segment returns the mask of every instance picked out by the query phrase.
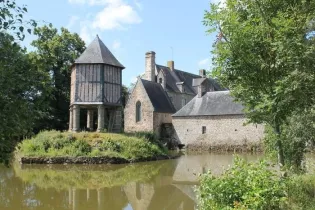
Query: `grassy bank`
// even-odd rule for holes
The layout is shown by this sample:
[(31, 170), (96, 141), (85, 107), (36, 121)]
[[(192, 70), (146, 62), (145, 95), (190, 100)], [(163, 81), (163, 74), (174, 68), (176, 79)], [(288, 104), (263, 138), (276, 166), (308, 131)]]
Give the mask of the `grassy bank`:
[(132, 160), (143, 159), (161, 155), (166, 155), (167, 152), (165, 148), (160, 145), (153, 139), (149, 139), (144, 135), (138, 135), (138, 136), (130, 134), (127, 135), (123, 134), (101, 133), (74, 133), (54, 131), (45, 131), (40, 133), (31, 139), (23, 140), (16, 148), (16, 156), (21, 157), (77, 157), (81, 156), (92, 157), (105, 157), (122, 158), (128, 160)]

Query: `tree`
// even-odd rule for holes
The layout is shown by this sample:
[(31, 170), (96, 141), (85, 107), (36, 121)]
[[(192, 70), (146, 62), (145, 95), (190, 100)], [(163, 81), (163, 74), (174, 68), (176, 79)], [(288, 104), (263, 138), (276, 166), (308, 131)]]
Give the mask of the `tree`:
[(67, 124), (69, 117), (70, 89), (70, 80), (71, 66), (74, 62), (85, 49), (85, 43), (76, 33), (72, 34), (66, 28), (61, 28), (60, 32), (50, 24), (49, 26), (44, 26), (35, 29), (34, 33), (38, 38), (31, 43), (35, 48), (35, 52), (31, 53), (33, 61), (37, 66), (40, 71), (45, 72), (50, 75), (51, 79), (49, 84), (46, 84), (51, 88), (43, 94), (44, 100), (49, 101), (50, 104), (47, 110), (45, 119), (40, 120), (35, 130), (50, 129), (64, 130), (68, 128)]
[[(23, 40), (25, 37), (25, 33), (23, 32), (27, 31), (30, 35), (33, 27), (36, 27), (37, 23), (33, 20), (26, 20), (24, 19), (24, 15), (27, 11), (27, 10), (26, 6), (18, 6), (15, 2), (15, 0), (0, 0), (0, 30), (9, 31), (13, 32), (19, 40)], [(25, 31), (25, 26), (29, 26), (26, 29)]]
[(8, 34), (4, 33), (0, 33), (0, 111), (0, 162), (4, 161), (8, 162), (8, 156), (13, 149), (15, 144), (14, 143), (22, 137), (31, 133), (34, 125), (34, 122), (39, 115), (40, 107), (36, 105), (37, 98), (38, 98), (42, 89), (42, 83), (45, 79), (45, 75), (43, 75), (34, 68), (31, 64), (28, 56), (20, 46), (14, 42), (14, 38)]
[(214, 66), (213, 73), (224, 85), (230, 89), (233, 96), (245, 105), (245, 112), (250, 122), (257, 123), (266, 123), (272, 127), (277, 136), (277, 143), (279, 163), (284, 165), (283, 144), (281, 140), (281, 125), (285, 124), (292, 112), (302, 112), (314, 103), (315, 95), (314, 89), (315, 81), (315, 44), (314, 31), (315, 2), (310, 0), (227, 0), (225, 5), (211, 4), (211, 9), (205, 13), (204, 24), (209, 27), (209, 32), (219, 31), (218, 39), (214, 45)]
[[(0, 124), (0, 163), (4, 162), (8, 163), (8, 157), (14, 146), (14, 140), (16, 140), (30, 131), (30, 127), (33, 123), (33, 119), (37, 116), (35, 107), (34, 106), (34, 100), (36, 97), (38, 82), (41, 76), (37, 74), (31, 66), (28, 57), (25, 52), (16, 42), (18, 40), (24, 40), (26, 30), (30, 34), (37, 23), (33, 20), (24, 20), (24, 14), (28, 11), (25, 6), (20, 7), (15, 2), (15, 0), (0, 0), (0, 83), (0, 115), (1, 119)], [(15, 36), (9, 35), (9, 33), (14, 35)]]

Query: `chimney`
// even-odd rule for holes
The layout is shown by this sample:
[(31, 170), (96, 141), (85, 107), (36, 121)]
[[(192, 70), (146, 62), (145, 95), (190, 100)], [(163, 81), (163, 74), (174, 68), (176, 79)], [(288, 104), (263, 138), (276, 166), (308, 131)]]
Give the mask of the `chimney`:
[(157, 82), (155, 80), (156, 75), (155, 74), (155, 53), (154, 51), (150, 51), (145, 54), (145, 72), (144, 79), (150, 81)]
[(174, 61), (168, 61), (167, 63), (167, 67), (169, 67), (172, 72), (174, 69)]
[(204, 78), (206, 77), (206, 70), (202, 69), (200, 70), (199, 71), (199, 75)]

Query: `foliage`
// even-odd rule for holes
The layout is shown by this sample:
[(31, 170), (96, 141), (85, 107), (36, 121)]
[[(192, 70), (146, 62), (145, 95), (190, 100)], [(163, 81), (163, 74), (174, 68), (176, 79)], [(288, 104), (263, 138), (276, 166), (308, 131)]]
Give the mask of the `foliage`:
[(313, 210), (315, 205), (315, 178), (314, 174), (310, 175), (311, 174), (306, 174), (302, 175), (296, 175), (292, 176), (288, 182), (287, 186), (288, 198), (288, 209), (296, 210), (297, 209), (309, 210)]
[(152, 178), (157, 175), (160, 170), (163, 166), (163, 163), (157, 163), (153, 164), (142, 164), (122, 166), (78, 166), (72, 165), (64, 167), (52, 166), (44, 168), (30, 165), (26, 166), (21, 169), (18, 164), (13, 164), (15, 172), (24, 182), (33, 183), (39, 187), (44, 189), (51, 188), (62, 190), (70, 188), (83, 189), (98, 189), (106, 187), (111, 187), (124, 185), (131, 182), (144, 181), (148, 181)]
[[(25, 5), (21, 7), (16, 4), (15, 0), (0, 0), (0, 31), (3, 31), (2, 30), (6, 32), (10, 31), (14, 33), (14, 34), (19, 40), (23, 40), (25, 37), (25, 33), (23, 32), (27, 31), (30, 35), (33, 27), (36, 27), (37, 23), (33, 20), (29, 20), (25, 21), (24, 16), (26, 12), (27, 14), (27, 9)], [(27, 28), (24, 26), (28, 26)]]
[(166, 150), (165, 150), (143, 138), (139, 138), (132, 136), (128, 136), (120, 134), (100, 133), (78, 133), (74, 134), (65, 132), (65, 133), (57, 131), (45, 131), (40, 133), (31, 139), (25, 140), (17, 145), (17, 152), (18, 156), (39, 157), (45, 157), (68, 156), (72, 157), (81, 156), (103, 156), (123, 158), (129, 160), (133, 160), (152, 157), (166, 154)]
[(286, 200), (285, 181), (279, 178), (273, 171), (268, 168), (268, 164), (262, 160), (258, 163), (246, 163), (244, 159), (236, 158), (233, 166), (225, 171), (223, 175), (219, 177), (215, 177), (209, 172), (201, 176), (201, 181), (199, 189), (199, 197), (201, 209), (276, 209), (280, 209), (284, 205)]
[[(299, 171), (305, 169), (303, 163), (305, 163), (305, 154), (308, 150), (312, 148), (315, 142), (315, 111), (313, 107), (299, 114), (293, 113), (293, 116), (288, 119), (287, 123), (281, 126), (282, 134), (280, 138), (283, 143), (283, 149), (285, 162), (288, 168), (292, 169), (294, 171)], [(277, 136), (272, 131), (269, 126), (266, 130), (265, 143), (266, 152), (272, 156), (270, 157), (274, 157), (276, 152), (275, 151)]]
[(33, 68), (28, 56), (20, 46), (14, 42), (14, 38), (8, 34), (4, 33), (0, 33), (0, 111), (0, 160), (7, 160), (9, 154), (14, 147), (15, 142), (24, 136), (29, 135), (32, 130), (35, 121), (39, 115), (41, 107), (37, 102), (40, 92), (44, 88), (42, 83), (45, 79), (45, 75)]
[(35, 51), (31, 53), (32, 62), (37, 67), (40, 72), (44, 72), (50, 76), (50, 80), (46, 82), (47, 90), (41, 94), (43, 100), (50, 104), (43, 114), (43, 119), (39, 120), (34, 131), (49, 129), (66, 130), (69, 116), (70, 93), (71, 71), (71, 66), (75, 60), (85, 49), (85, 42), (75, 33), (71, 33), (65, 28), (63, 28), (59, 31), (50, 24), (49, 25), (36, 28), (34, 34), (38, 37), (31, 44), (35, 49)]
[(281, 126), (286, 123), (292, 112), (299, 112), (314, 104), (315, 94), (314, 90), (315, 80), (315, 74), (313, 70), (315, 63), (315, 41), (314, 30), (315, 2), (307, 0), (262, 0), (258, 1), (244, 0), (227, 0), (225, 6), (211, 4), (211, 9), (205, 13), (204, 24), (209, 28), (209, 32), (219, 31), (218, 39), (214, 46), (214, 66), (213, 73), (224, 85), (230, 89), (233, 96), (245, 105), (245, 111), (250, 122), (259, 123), (266, 123), (272, 127), (277, 136), (277, 145), (280, 163), (284, 164), (283, 150), (281, 138)]

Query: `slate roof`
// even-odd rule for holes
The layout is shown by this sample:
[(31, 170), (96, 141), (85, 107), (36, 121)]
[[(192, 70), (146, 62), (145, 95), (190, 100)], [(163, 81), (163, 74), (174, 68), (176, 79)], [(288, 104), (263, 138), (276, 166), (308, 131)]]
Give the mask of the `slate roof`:
[(165, 113), (175, 113), (176, 111), (173, 105), (169, 99), (161, 84), (153, 82), (147, 80), (141, 79), (141, 81), (145, 89), (154, 108), (155, 113), (156, 112)]
[[(156, 64), (156, 68), (158, 73), (162, 70), (165, 76), (166, 80), (166, 91), (181, 93), (181, 92), (176, 84), (180, 82), (184, 82), (183, 87), (185, 88), (185, 92), (193, 95), (197, 94), (197, 90), (194, 88), (193, 81), (195, 79), (205, 79), (201, 77), (201, 76), (175, 69), (173, 71), (168, 67)], [(215, 91), (224, 90), (215, 80), (210, 78), (205, 78), (208, 79), (213, 86)]]
[(114, 56), (110, 51), (100, 39), (97, 35), (96, 37), (90, 44), (78, 59), (74, 60), (76, 64), (107, 64), (113, 66), (119, 67), (123, 69), (125, 68)]
[(204, 96), (200, 97), (197, 96), (188, 103), (172, 116), (175, 117), (198, 116), (207, 116), (230, 115), (239, 115), (244, 114), (242, 110), (244, 107), (239, 103), (235, 102), (229, 91), (217, 91), (213, 92), (207, 92)]

